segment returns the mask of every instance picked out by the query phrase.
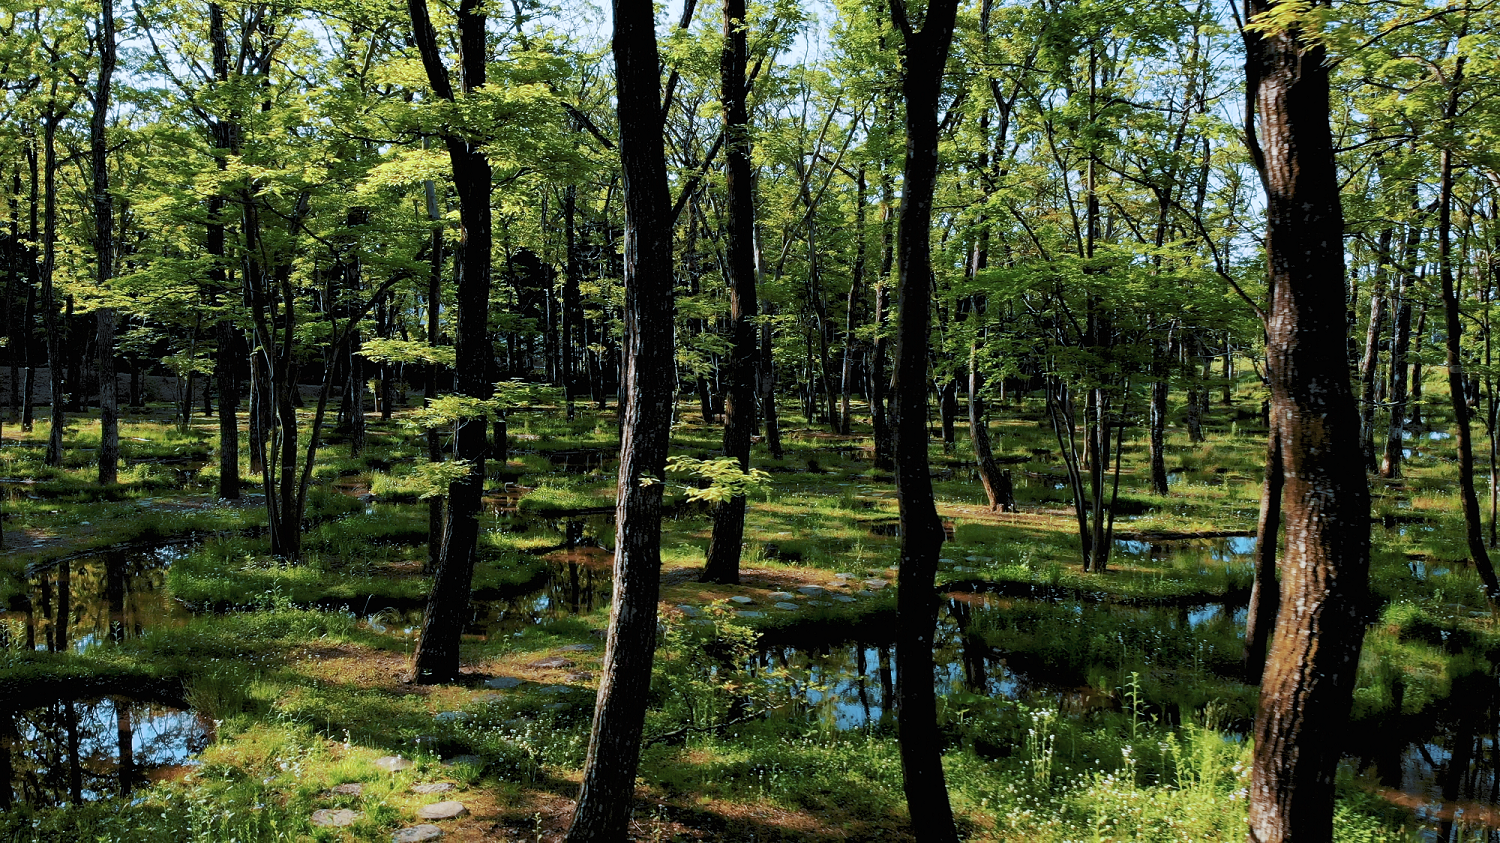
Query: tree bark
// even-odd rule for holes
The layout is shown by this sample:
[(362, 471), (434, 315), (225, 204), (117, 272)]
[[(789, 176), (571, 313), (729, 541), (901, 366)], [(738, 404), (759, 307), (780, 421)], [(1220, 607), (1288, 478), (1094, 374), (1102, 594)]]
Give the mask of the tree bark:
[[(1466, 381), (1461, 349), (1462, 331), (1461, 312), (1453, 269), (1451, 234), (1452, 224), (1453, 152), (1445, 147), (1440, 156), (1439, 216), (1438, 227), (1438, 264), (1444, 307), (1446, 364), (1455, 428), (1455, 442), (1458, 454), (1460, 492), (1465, 520), (1467, 544), (1471, 557), (1491, 603), (1500, 602), (1500, 584), (1485, 546), (1482, 521), (1474, 481), (1474, 464), (1470, 411), (1465, 389)], [(1466, 56), (1457, 58), (1446, 115), (1450, 122), (1456, 114)]]
[[(484, 415), (457, 420), (454, 441), (454, 459), (468, 462), (468, 472), (449, 484), (447, 521), (440, 555), (413, 660), (412, 677), (418, 683), (448, 682), (460, 676), (460, 635), (470, 619), (469, 604), (478, 535), (478, 515), (483, 489), (486, 456), (489, 452), (488, 425)], [(449, 129), (444, 136), (460, 207), (461, 231), (456, 255), (457, 277), (455, 348), (457, 393), (486, 401), (494, 389), (489, 378), (493, 353), (487, 330), (492, 246), (491, 167), (481, 150), (481, 142)], [(457, 12), (461, 92), (471, 95), (486, 82), (486, 18), (481, 0), (461, 0)], [(426, 0), (407, 0), (414, 36), (432, 90), (442, 100), (457, 102), (428, 14)]]
[(664, 125), (653, 5), (647, 0), (614, 0), (614, 46), (621, 159), (625, 185), (625, 246), (624, 409), (618, 487), (614, 597), (593, 722), (576, 810), (566, 839), (571, 843), (622, 843), (627, 836), (657, 633), (657, 605), (660, 587), (660, 530), (664, 472), (675, 389), (671, 217), (663, 143)]
[(1378, 468), (1374, 444), (1375, 408), (1378, 388), (1376, 374), (1378, 363), (1379, 340), (1382, 333), (1386, 310), (1392, 229), (1388, 227), (1381, 232), (1378, 242), (1378, 265), (1370, 291), (1370, 312), (1363, 353), (1360, 362), (1360, 416), (1361, 446), (1364, 453), (1367, 470), (1374, 471)]
[(1246, 624), (1246, 640), (1242, 657), (1242, 665), (1246, 684), (1259, 684), (1263, 675), (1268, 648), (1280, 608), (1280, 590), (1276, 566), (1284, 482), (1279, 427), (1273, 423), (1268, 435), (1265, 472), (1257, 528), (1253, 579)]
[[(721, 99), (724, 110), (726, 192), (728, 206), (724, 268), (730, 297), (730, 326), (733, 336), (728, 375), (729, 386), (724, 399), (724, 456), (737, 459), (741, 471), (748, 471), (756, 412), (755, 376), (759, 364), (755, 320), (758, 313), (754, 245), (754, 213), (751, 150), (746, 95), (746, 71), (748, 52), (745, 0), (724, 0), (724, 45), (721, 52)], [(738, 583), (747, 502), (744, 495), (735, 495), (715, 507), (713, 531), (701, 580), (718, 583)]]
[[(1331, 839), (1335, 770), (1350, 706), (1363, 635), (1369, 559), (1369, 492), (1358, 436), (1358, 414), (1348, 366), (1342, 210), (1329, 121), (1329, 67), (1324, 49), (1294, 29), (1246, 35), (1251, 148), (1267, 194), (1267, 251), (1271, 292), (1267, 334), (1267, 365), (1272, 397), (1272, 421), (1281, 444), (1287, 541), (1282, 601), (1263, 679), (1257, 720), (1249, 811), (1249, 839), (1255, 843)], [(1246, 20), (1256, 20), (1271, 8), (1270, 0), (1246, 0)], [(1255, 142), (1254, 110), (1261, 114), (1261, 145)]]
[(907, 134), (902, 201), (897, 246), (899, 305), (895, 375), (893, 380), (896, 480), (901, 526), (896, 625), (899, 734), (905, 793), (912, 825), (925, 841), (958, 841), (942, 766), (942, 739), (937, 729), (933, 649), (938, 602), (935, 587), (937, 559), (945, 535), (935, 507), (929, 462), (926, 409), (931, 293), (930, 227), (938, 161), (938, 108), (942, 80), (956, 18), (957, 0), (930, 0), (921, 30), (912, 28), (904, 0), (890, 0), (892, 18), (903, 35), (903, 91), (907, 108)]
[[(115, 24), (112, 0), (102, 0), (98, 34), (100, 61), (90, 126), (90, 146), (95, 224), (96, 282), (102, 295), (106, 293), (113, 272), (113, 204), (110, 192), (106, 130), (112, 90), (112, 78), (116, 63)], [(117, 483), (119, 462), (118, 391), (115, 375), (115, 311), (107, 306), (96, 310), (96, 357), (98, 369), (101, 419), (98, 480), (102, 486)]]

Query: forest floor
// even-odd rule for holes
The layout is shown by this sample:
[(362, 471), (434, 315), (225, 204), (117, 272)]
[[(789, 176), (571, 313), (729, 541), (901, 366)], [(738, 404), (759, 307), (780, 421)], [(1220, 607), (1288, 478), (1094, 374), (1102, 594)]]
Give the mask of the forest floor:
[[(4, 552), (0, 559), (0, 707), (13, 809), (0, 816), (0, 837), (48, 840), (379, 840), (429, 821), (449, 840), (560, 840), (578, 784), (608, 617), (616, 439), (614, 410), (581, 404), (573, 421), (547, 397), (510, 414), (509, 461), (491, 471), (461, 683), (418, 687), (404, 681), (426, 592), (425, 437), (394, 419), (372, 419), (359, 457), (336, 431), (319, 457), (300, 564), (271, 557), (259, 481), (248, 474), (240, 501), (217, 501), (212, 419), (177, 428), (162, 405), (125, 417), (121, 484), (104, 490), (91, 483), (98, 419), (74, 417), (62, 469), (41, 466), (45, 419), (29, 434), (7, 424), (0, 457)], [(1050, 425), (1032, 403), (993, 406), (991, 434), (1015, 481), (1018, 513), (991, 512), (973, 475), (964, 426), (951, 450), (934, 437), (931, 454), (944, 528), (936, 678), (949, 787), (966, 840), (1242, 840), (1255, 689), (1238, 680), (1265, 437), (1248, 391), (1241, 405), (1211, 407), (1202, 443), (1170, 429), (1170, 494), (1149, 494), (1143, 446), (1126, 441), (1110, 571), (1083, 574), (1071, 497)], [(897, 505), (889, 474), (872, 468), (868, 427), (845, 437), (793, 416), (780, 460), (757, 446), (753, 461), (771, 477), (751, 498), (741, 586), (697, 583), (712, 524), (707, 507), (689, 500), (694, 477), (668, 477), (671, 517), (664, 523), (662, 621), (632, 834), (639, 840), (909, 840), (891, 700)], [(1465, 554), (1451, 446), (1440, 426), (1413, 431), (1406, 479), (1374, 484), (1371, 618), (1349, 734), (1381, 737), (1351, 743), (1340, 775), (1339, 840), (1403, 840), (1494, 828), (1493, 753), (1500, 637)], [(721, 430), (687, 410), (674, 429), (674, 454), (716, 457)], [(462, 817), (423, 821), (422, 807), (461, 801)]]

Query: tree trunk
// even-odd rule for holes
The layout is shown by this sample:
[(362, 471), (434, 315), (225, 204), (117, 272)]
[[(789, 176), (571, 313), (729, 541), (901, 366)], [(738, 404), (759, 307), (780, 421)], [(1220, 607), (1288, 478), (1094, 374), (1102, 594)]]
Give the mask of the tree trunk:
[(1153, 381), (1150, 385), (1149, 416), (1149, 442), (1150, 476), (1153, 494), (1168, 495), (1169, 489), (1165, 458), (1165, 435), (1168, 404), (1169, 384), (1163, 375), (1157, 380)]
[[(470, 619), (469, 602), (478, 536), (478, 513), (483, 492), (485, 458), (489, 451), (488, 424), (483, 415), (458, 419), (454, 437), (454, 459), (468, 462), (469, 472), (449, 484), (447, 521), (442, 549), (423, 620), (421, 635), (413, 659), (412, 680), (419, 683), (456, 681), (460, 672), (460, 637)], [(493, 353), (487, 330), (492, 243), (491, 166), (480, 149), (481, 143), (450, 131), (444, 135), (460, 207), (461, 231), (456, 255), (457, 277), (455, 348), (456, 392), (468, 397), (487, 401), (494, 390), (489, 378)], [(461, 0), (457, 13), (461, 92), (471, 94), (486, 84), (486, 17), (480, 0)], [(440, 99), (457, 102), (427, 10), (426, 0), (407, 0), (414, 36), (431, 88)]]
[(635, 780), (657, 634), (657, 605), (660, 587), (660, 529), (664, 471), (675, 387), (671, 223), (663, 141), (664, 114), (660, 99), (659, 57), (656, 44), (654, 7), (645, 0), (614, 0), (614, 44), (621, 159), (625, 183), (625, 247), (624, 412), (619, 472), (613, 603), (594, 716), (576, 809), (567, 837), (568, 843), (624, 843), (634, 805)]
[(63, 333), (65, 323), (59, 323), (53, 280), (56, 258), (57, 221), (56, 202), (56, 133), (60, 117), (48, 115), (44, 118), (43, 177), (43, 227), (41, 276), (43, 320), (47, 346), (51, 391), (51, 415), (44, 464), (50, 467), (61, 467), (63, 440), (66, 425), (65, 410), (67, 385), (64, 378), (65, 369)]
[(1278, 426), (1273, 424), (1268, 434), (1266, 462), (1257, 528), (1253, 581), (1246, 624), (1246, 640), (1242, 657), (1242, 664), (1246, 684), (1258, 685), (1262, 678), (1268, 649), (1280, 605), (1280, 589), (1276, 568), (1284, 479)]
[(1364, 453), (1367, 470), (1372, 471), (1377, 469), (1374, 441), (1375, 414), (1379, 342), (1385, 317), (1391, 243), (1394, 232), (1388, 226), (1380, 234), (1378, 244), (1379, 263), (1370, 292), (1370, 313), (1364, 348), (1360, 363), (1360, 414), (1361, 446)]
[[(721, 100), (724, 108), (725, 158), (728, 214), (724, 265), (730, 298), (730, 327), (733, 336), (727, 390), (724, 399), (724, 456), (737, 459), (741, 471), (748, 471), (756, 413), (755, 376), (759, 364), (755, 323), (757, 312), (751, 148), (746, 100), (747, 31), (745, 0), (724, 0), (724, 45), (721, 52)], [(745, 495), (735, 495), (715, 507), (713, 532), (702, 577), (705, 582), (738, 583), (746, 506)]]
[[(113, 272), (113, 205), (109, 182), (106, 130), (116, 56), (113, 0), (102, 0), (99, 28), (100, 61), (90, 126), (90, 147), (95, 225), (96, 281), (101, 293), (105, 293)], [(113, 484), (118, 480), (119, 448), (118, 413), (118, 390), (115, 375), (115, 311), (105, 306), (96, 312), (96, 347), (101, 417), (98, 481), (101, 485)]]
[[(1254, 763), (1249, 798), (1249, 839), (1257, 843), (1331, 840), (1335, 772), (1351, 702), (1363, 636), (1369, 553), (1369, 493), (1358, 436), (1358, 416), (1347, 363), (1347, 328), (1342, 241), (1343, 223), (1329, 117), (1329, 69), (1324, 49), (1294, 29), (1265, 34), (1247, 32), (1247, 88), (1252, 109), (1260, 111), (1263, 148), (1254, 143), (1254, 122), (1246, 128), (1267, 195), (1267, 251), (1271, 292), (1267, 333), (1267, 364), (1273, 406), (1272, 419), (1282, 452), (1287, 548), (1283, 599), (1268, 657), (1254, 730)], [(1252, 20), (1271, 9), (1270, 0), (1247, 0), (1246, 17)]]
[(1407, 356), (1411, 338), (1412, 290), (1414, 282), (1409, 266), (1417, 259), (1416, 251), (1420, 244), (1421, 225), (1414, 223), (1409, 228), (1403, 252), (1403, 264), (1398, 275), (1393, 293), (1395, 316), (1393, 321), (1389, 363), (1389, 396), (1390, 412), (1380, 470), (1381, 477), (1392, 479), (1400, 477), (1408, 392), (1408, 378)]
[(958, 841), (942, 766), (943, 741), (937, 729), (933, 649), (938, 604), (935, 586), (937, 559), (945, 535), (936, 510), (929, 463), (926, 409), (931, 293), (930, 225), (937, 172), (939, 95), (956, 16), (957, 0), (930, 0), (921, 30), (912, 29), (903, 0), (891, 0), (891, 13), (904, 37), (902, 86), (907, 108), (907, 135), (903, 193), (897, 244), (899, 306), (894, 390), (896, 486), (900, 512), (900, 560), (896, 619), (899, 737), (905, 792), (912, 825), (925, 841)]
[(1416, 431), (1421, 429), (1424, 423), (1423, 418), (1424, 367), (1420, 354), (1423, 343), (1427, 338), (1427, 327), (1428, 307), (1424, 301), (1418, 313), (1417, 326), (1413, 334), (1409, 354), (1413, 359), (1409, 376), (1408, 407), (1408, 415), (1405, 430)]
[[(1466, 376), (1463, 365), (1461, 348), (1462, 328), (1460, 304), (1452, 266), (1451, 221), (1453, 182), (1453, 155), (1451, 149), (1443, 148), (1440, 157), (1439, 218), (1438, 231), (1438, 260), (1445, 318), (1446, 363), (1455, 428), (1455, 440), (1458, 454), (1460, 491), (1465, 521), (1467, 545), (1473, 562), (1492, 604), (1500, 601), (1500, 585), (1485, 546), (1482, 521), (1474, 481), (1474, 463), (1469, 405), (1466, 393)], [(1456, 114), (1466, 56), (1460, 56), (1456, 63), (1447, 113), (1450, 122)]]

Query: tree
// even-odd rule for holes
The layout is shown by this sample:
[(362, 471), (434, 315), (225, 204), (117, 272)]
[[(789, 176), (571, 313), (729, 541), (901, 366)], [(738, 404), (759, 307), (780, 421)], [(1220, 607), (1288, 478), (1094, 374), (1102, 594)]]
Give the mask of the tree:
[(660, 532), (665, 468), (674, 394), (671, 205), (667, 187), (658, 55), (653, 5), (647, 0), (614, 0), (614, 49), (621, 162), (625, 196), (625, 285), (622, 432), (617, 494), (613, 600), (597, 698), (577, 806), (567, 836), (569, 843), (614, 843), (625, 840), (634, 801), (634, 788), (657, 632), (657, 605), (660, 589)]
[(1271, 420), (1281, 451), (1287, 541), (1283, 567), (1283, 595), (1263, 679), (1257, 719), (1249, 814), (1249, 838), (1256, 843), (1331, 839), (1334, 774), (1341, 748), (1327, 736), (1339, 733), (1349, 712), (1363, 634), (1369, 558), (1369, 493), (1358, 436), (1359, 422), (1347, 364), (1342, 213), (1329, 117), (1329, 65), (1325, 48), (1287, 6), (1262, 0), (1248, 0), (1245, 6), (1248, 105), (1246, 130), (1267, 197), (1266, 250), (1270, 291), (1267, 331), (1267, 364), (1271, 395)]
[(933, 198), (938, 171), (938, 115), (944, 72), (956, 20), (957, 0), (931, 0), (920, 30), (914, 28), (903, 0), (890, 0), (891, 18), (901, 37), (902, 69), (901, 82), (906, 108), (906, 149), (902, 198), (896, 248), (898, 299), (896, 364), (893, 381), (896, 478), (901, 530), (897, 609), (897, 690), (900, 718), (899, 733), (905, 793), (912, 823), (926, 841), (957, 841), (957, 836), (943, 772), (933, 677), (933, 645), (938, 601), (935, 588), (938, 554), (945, 535), (936, 510), (929, 463), (926, 408), (932, 271), (930, 240)]
[[(113, 230), (113, 205), (109, 179), (109, 154), (106, 131), (112, 91), (112, 78), (116, 64), (115, 21), (112, 0), (102, 0), (97, 35), (100, 62), (93, 100), (93, 110), (90, 126), (90, 146), (95, 234), (96, 282), (103, 294), (113, 274), (114, 253)], [(101, 418), (98, 482), (104, 486), (117, 481), (119, 457), (118, 396), (114, 359), (116, 311), (111, 307), (100, 307), (96, 312), (96, 342)]]
[[(434, 577), (412, 668), (414, 681), (425, 683), (456, 680), (459, 673), (459, 641), (466, 622), (478, 535), (478, 512), (483, 489), (484, 463), (488, 448), (486, 416), (466, 415), (456, 421), (454, 459), (466, 463), (467, 472), (449, 484), (443, 547)], [(456, 384), (461, 395), (481, 402), (490, 399), (493, 389), (489, 376), (492, 352), (487, 331), (492, 241), (491, 191), (492, 171), (479, 143), (453, 125), (443, 134), (459, 199), (462, 230), (455, 259), (458, 274), (455, 343)], [(486, 16), (479, 0), (462, 0), (457, 12), (461, 94), (472, 96), (486, 84)], [(428, 14), (426, 0), (407, 0), (413, 34), (433, 94), (451, 104), (459, 101), (438, 49), (436, 33)]]
[[(724, 0), (724, 41), (721, 58), (721, 98), (724, 114), (727, 222), (724, 267), (730, 298), (730, 323), (733, 339), (724, 407), (724, 454), (737, 460), (742, 473), (749, 470), (751, 440), (756, 418), (755, 376), (759, 365), (755, 319), (757, 315), (756, 270), (754, 250), (754, 205), (750, 128), (746, 105), (748, 46), (745, 0)], [(705, 582), (738, 583), (747, 498), (738, 493), (715, 507), (713, 532), (703, 576)]]

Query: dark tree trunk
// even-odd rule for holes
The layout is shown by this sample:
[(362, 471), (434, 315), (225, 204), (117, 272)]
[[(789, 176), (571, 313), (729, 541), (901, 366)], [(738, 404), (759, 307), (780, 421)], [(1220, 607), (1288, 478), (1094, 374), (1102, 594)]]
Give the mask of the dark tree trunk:
[[(489, 446), (487, 419), (479, 415), (458, 420), (454, 437), (454, 459), (469, 462), (469, 472), (449, 484), (447, 520), (442, 548), (413, 661), (413, 680), (421, 684), (457, 680), (460, 670), (460, 637), (470, 618), (469, 604), (478, 535), (478, 518)], [(473, 398), (490, 399), (493, 387), (489, 378), (493, 354), (487, 330), (492, 239), (491, 185), (493, 172), (477, 141), (452, 133), (444, 135), (460, 207), (461, 230), (456, 258), (457, 278), (455, 349), (457, 393)], [(480, 0), (461, 0), (457, 14), (462, 93), (470, 94), (486, 84), (486, 17)], [(424, 0), (407, 0), (414, 36), (431, 88), (439, 98), (455, 103), (455, 95)]]
[(1412, 361), (1408, 382), (1409, 386), (1407, 406), (1409, 410), (1405, 430), (1416, 431), (1420, 430), (1424, 424), (1423, 417), (1424, 367), (1420, 354), (1423, 343), (1427, 338), (1427, 328), (1428, 306), (1423, 302), (1418, 313), (1416, 329), (1412, 335), (1409, 353)]
[[(106, 129), (112, 90), (112, 79), (116, 57), (113, 0), (102, 0), (99, 24), (100, 65), (95, 91), (90, 129), (90, 145), (95, 225), (96, 278), (101, 293), (105, 291), (113, 274), (114, 256), (113, 205), (109, 182)], [(101, 485), (113, 484), (118, 480), (119, 448), (118, 413), (118, 390), (115, 375), (115, 310), (106, 307), (96, 310), (96, 357), (98, 369), (101, 418), (98, 481)]]
[(576, 413), (574, 397), (576, 373), (575, 348), (582, 335), (582, 306), (580, 288), (582, 265), (577, 239), (576, 218), (576, 186), (570, 184), (565, 191), (564, 207), (566, 250), (566, 268), (563, 291), (563, 310), (561, 352), (561, 378), (568, 420), (574, 419)]
[(1165, 434), (1168, 405), (1169, 384), (1163, 377), (1150, 383), (1149, 416), (1149, 437), (1150, 477), (1153, 493), (1159, 495), (1168, 495), (1169, 488), (1165, 457)]
[(1253, 685), (1261, 683), (1267, 652), (1280, 606), (1280, 590), (1276, 566), (1284, 482), (1279, 427), (1273, 424), (1268, 435), (1266, 462), (1258, 520), (1254, 563), (1255, 567), (1246, 625), (1246, 640), (1242, 657), (1242, 664), (1246, 683)]
[(882, 233), (882, 259), (881, 274), (875, 287), (874, 338), (873, 343), (871, 411), (874, 456), (873, 465), (880, 472), (894, 469), (893, 436), (887, 414), (887, 402), (889, 381), (887, 373), (888, 340), (886, 334), (889, 309), (889, 279), (894, 263), (894, 245), (893, 226), (895, 217), (894, 194), (889, 173), (882, 169), (881, 177)]
[(566, 839), (571, 843), (622, 843), (627, 837), (657, 633), (657, 606), (660, 588), (660, 530), (664, 472), (675, 387), (671, 225), (671, 205), (667, 187), (654, 8), (647, 0), (614, 0), (614, 44), (621, 159), (625, 185), (625, 310), (623, 383), (625, 394), (618, 488), (614, 597), (593, 722), (576, 810)]
[(59, 117), (49, 115), (44, 118), (43, 177), (43, 256), (41, 270), (43, 321), (46, 338), (51, 389), (49, 433), (44, 462), (49, 467), (61, 467), (64, 431), (66, 426), (65, 410), (67, 385), (64, 378), (65, 369), (63, 332), (66, 323), (59, 323), (53, 277), (56, 260), (57, 217), (56, 204), (56, 135)]
[[(442, 272), (444, 264), (443, 250), (444, 238), (435, 184), (429, 180), (424, 182), (424, 193), (429, 224), (432, 228), (429, 237), (429, 256), (426, 322), (427, 343), (434, 346), (439, 344)], [(435, 496), (429, 500), (429, 527), (428, 554), (423, 573), (430, 575), (436, 571), (440, 559), (445, 510), (444, 499)], [(441, 366), (435, 362), (428, 365), (423, 394), (429, 403), (437, 398)], [(436, 463), (443, 461), (441, 432), (434, 428), (426, 432), (429, 462)]]
[[(1369, 493), (1358, 436), (1358, 413), (1348, 371), (1342, 213), (1329, 118), (1329, 67), (1324, 49), (1293, 29), (1266, 34), (1247, 32), (1247, 85), (1251, 106), (1261, 114), (1261, 147), (1251, 143), (1267, 194), (1267, 251), (1271, 292), (1267, 333), (1267, 366), (1273, 405), (1272, 420), (1282, 453), (1287, 544), (1282, 601), (1266, 664), (1254, 734), (1254, 763), (1249, 798), (1249, 839), (1255, 843), (1331, 840), (1335, 769), (1343, 747), (1332, 737), (1345, 731), (1363, 636), (1369, 557)], [(1272, 7), (1269, 0), (1246, 0), (1246, 19), (1255, 19)]]
[[(745, 0), (724, 0), (724, 45), (721, 52), (721, 100), (724, 108), (725, 158), (728, 213), (724, 267), (730, 298), (730, 324), (733, 346), (729, 363), (728, 386), (724, 399), (724, 453), (738, 461), (741, 471), (748, 471), (756, 412), (755, 376), (759, 364), (755, 320), (757, 313), (751, 147), (746, 100), (747, 33)], [(702, 577), (704, 582), (737, 583), (745, 523), (746, 496), (737, 494), (715, 507), (713, 532)]]
[(889, 0), (893, 19), (903, 35), (903, 91), (907, 109), (904, 184), (897, 245), (899, 312), (894, 380), (896, 480), (901, 526), (896, 628), (899, 737), (905, 790), (911, 822), (924, 841), (954, 841), (958, 839), (945, 782), (942, 761), (943, 740), (937, 729), (933, 649), (938, 602), (935, 587), (937, 561), (944, 534), (936, 509), (930, 474), (926, 410), (931, 293), (930, 227), (938, 160), (938, 102), (956, 16), (957, 0), (930, 0), (920, 31), (911, 26), (903, 0)]
[[(764, 425), (764, 439), (769, 453), (773, 459), (781, 459), (784, 455), (779, 426), (779, 418), (775, 391), (777, 378), (773, 352), (773, 329), (769, 319), (762, 323), (760, 334), (761, 348), (759, 358), (759, 400), (758, 405)], [(767, 300), (762, 309), (767, 317), (774, 315), (775, 309), (773, 304)]]
[[(1439, 218), (1438, 229), (1438, 262), (1445, 317), (1446, 364), (1455, 428), (1455, 442), (1458, 454), (1460, 491), (1465, 521), (1467, 543), (1470, 555), (1492, 604), (1500, 601), (1500, 585), (1485, 546), (1482, 521), (1475, 487), (1472, 435), (1461, 346), (1462, 333), (1461, 310), (1453, 270), (1451, 235), (1452, 224), (1453, 156), (1451, 149), (1444, 148), (1440, 156)], [(1457, 58), (1447, 110), (1449, 121), (1457, 114), (1465, 57)]]
[[(230, 319), (221, 317), (216, 324), (216, 346), (215, 371), (219, 394), (218, 420), (219, 428), (219, 473), (217, 494), (220, 499), (236, 500), (240, 497), (239, 454), (239, 435), (237, 422), (238, 396), (235, 374), (240, 339)], [(208, 217), (205, 246), (211, 260), (208, 276), (221, 305), (227, 305), (232, 299), (226, 263), (225, 224), (223, 217), (228, 198), (217, 192), (208, 200)], [(214, 76), (221, 84), (229, 80), (229, 49), (221, 5), (211, 2), (209, 31)], [(230, 120), (214, 120), (209, 125), (217, 166), (222, 171), (227, 169), (229, 155), (238, 148), (239, 128)]]

